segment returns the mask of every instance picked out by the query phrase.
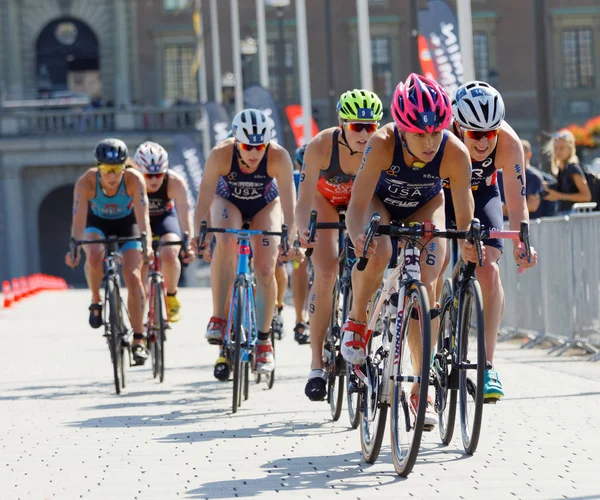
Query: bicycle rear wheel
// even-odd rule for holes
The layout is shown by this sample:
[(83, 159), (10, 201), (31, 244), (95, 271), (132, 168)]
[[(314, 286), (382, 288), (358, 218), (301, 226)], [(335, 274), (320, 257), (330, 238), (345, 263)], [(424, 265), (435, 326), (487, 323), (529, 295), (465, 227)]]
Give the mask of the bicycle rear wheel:
[(241, 355), (241, 346), (244, 335), (243, 328), (243, 318), (245, 305), (244, 296), (244, 289), (243, 285), (236, 285), (234, 289), (235, 302), (233, 324), (234, 353), (233, 358), (233, 388), (232, 411), (235, 414), (241, 404), (242, 397), (243, 377), (243, 373)]
[[(369, 394), (368, 387), (361, 387), (358, 400), (358, 412), (360, 419), (360, 431), (362, 456), (367, 463), (374, 463), (379, 455), (384, 435), (388, 408), (387, 403), (383, 401), (382, 392), (384, 385), (384, 379), (388, 374), (386, 361), (387, 357), (383, 349), (383, 336), (389, 334), (384, 329), (385, 322), (383, 320), (384, 311), (380, 311), (376, 325), (369, 340), (367, 352), (369, 361), (366, 365), (369, 371), (368, 375), (373, 384), (374, 390)], [(371, 302), (371, 310), (366, 324), (371, 324), (373, 310), (377, 304), (382, 292), (381, 287), (375, 294)]]
[(484, 394), (484, 373), (486, 365), (484, 317), (482, 295), (479, 283), (476, 279), (471, 279), (465, 286), (460, 298), (459, 319), (460, 317), (458, 346), (462, 368), (459, 375), (459, 394), (462, 437), (463, 446), (467, 454), (473, 454), (477, 448), (481, 428)]
[(340, 362), (337, 357), (341, 358), (340, 345), (340, 339), (341, 312), (339, 299), (340, 285), (339, 278), (336, 278), (333, 293), (332, 313), (329, 327), (326, 334), (325, 353), (325, 368), (327, 379), (327, 399), (329, 403), (332, 419), (335, 421), (339, 420), (341, 414), (344, 392), (344, 381), (345, 371), (340, 370)]
[(162, 281), (157, 281), (155, 285), (156, 286), (154, 295), (155, 303), (154, 309), (155, 313), (155, 329), (156, 336), (155, 343), (156, 349), (157, 371), (160, 383), (162, 383), (164, 379), (164, 341), (166, 336), (165, 327), (165, 306), (162, 285)]
[(107, 279), (106, 292), (108, 294), (109, 318), (109, 323), (108, 327), (109, 331), (109, 346), (113, 368), (113, 374), (116, 393), (120, 395), (121, 389), (121, 376), (123, 360), (123, 353), (120, 345), (121, 341), (120, 335), (121, 333), (121, 325), (119, 320), (120, 314), (120, 298), (118, 294), (118, 288), (113, 279)]
[(435, 404), (438, 415), (440, 439), (445, 446), (451, 442), (453, 436), (455, 423), (457, 398), (457, 389), (450, 389), (450, 379), (453, 369), (451, 352), (453, 348), (451, 344), (454, 340), (454, 327), (451, 317), (454, 297), (453, 293), (452, 280), (448, 278), (444, 282), (440, 303), (442, 308), (437, 343), (437, 351), (434, 362), (434, 375), (436, 394)]
[[(429, 382), (431, 321), (428, 296), (424, 284), (415, 281), (407, 289), (404, 307), (404, 319), (399, 336), (395, 334), (394, 339), (395, 344), (390, 352), (398, 352), (399, 361), (397, 365), (392, 358), (387, 363), (392, 363), (391, 418), (390, 422), (392, 457), (395, 470), (400, 476), (406, 476), (411, 472), (417, 457), (423, 432)], [(421, 359), (421, 367), (418, 371), (412, 365), (408, 342), (409, 324), (420, 331), (417, 341), (422, 353), (414, 353)], [(412, 409), (410, 400), (412, 387), (411, 383), (419, 383), (419, 388), (417, 394), (419, 399), (416, 414)], [(410, 320), (415, 310), (418, 314), (418, 320)]]

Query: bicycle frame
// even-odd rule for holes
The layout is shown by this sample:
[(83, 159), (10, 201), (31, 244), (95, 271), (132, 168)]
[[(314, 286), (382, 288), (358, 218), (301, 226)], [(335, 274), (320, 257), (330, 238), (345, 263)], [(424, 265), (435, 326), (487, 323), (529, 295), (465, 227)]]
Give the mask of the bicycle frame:
[[(405, 291), (414, 282), (420, 280), (420, 249), (409, 239), (400, 253), (401, 261), (398, 265), (398, 256), (397, 239), (393, 240), (393, 250), (389, 265), (384, 272), (383, 286), (381, 294), (370, 315), (370, 320), (367, 326), (367, 343), (376, 328), (376, 324), (383, 307), (388, 304), (393, 294), (398, 293), (398, 305), (395, 328), (392, 343), (394, 347), (392, 363), (387, 363), (388, 373), (383, 376), (383, 390), (376, 400), (389, 405), (389, 380), (394, 377), (400, 362), (401, 350), (401, 338), (400, 334), (403, 326), (404, 314)], [(367, 401), (372, 401), (371, 397), (376, 389), (375, 385), (370, 378), (371, 367), (367, 366), (367, 375), (363, 372), (360, 365), (354, 365), (354, 373), (364, 383), (367, 390)], [(382, 331), (384, 347), (387, 343), (386, 340), (389, 330), (388, 318), (385, 318)], [(402, 382), (421, 383), (420, 376), (408, 376), (402, 375)], [(368, 415), (370, 422), (373, 417), (368, 410)], [(368, 356), (366, 363), (371, 363)]]

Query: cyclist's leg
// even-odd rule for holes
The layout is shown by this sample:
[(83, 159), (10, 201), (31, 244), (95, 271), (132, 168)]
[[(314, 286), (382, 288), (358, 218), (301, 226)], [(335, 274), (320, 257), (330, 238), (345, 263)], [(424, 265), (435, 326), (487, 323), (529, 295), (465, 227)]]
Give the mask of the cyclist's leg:
[(286, 268), (284, 263), (277, 263), (275, 274), (277, 286), (277, 294), (276, 303), (278, 307), (282, 308), (284, 304), (285, 294), (287, 289), (288, 283), (288, 276)]
[[(373, 255), (369, 258), (369, 262), (364, 271), (358, 271), (355, 265), (352, 274), (353, 303), (347, 321), (343, 328), (344, 336), (342, 344), (342, 353), (345, 359), (351, 363), (363, 363), (365, 355), (365, 345), (355, 344), (347, 346), (348, 342), (364, 342), (365, 326), (367, 318), (367, 307), (369, 301), (381, 283), (385, 269), (391, 257), (392, 249), (390, 238), (386, 236), (376, 237), (377, 247)], [(378, 212), (381, 217), (380, 224), (390, 224), (390, 213), (378, 197), (374, 196), (368, 209), (365, 213), (365, 223), (369, 222), (373, 212)]]
[[(222, 333), (227, 315), (226, 307), (231, 287), (235, 276), (237, 259), (237, 238), (232, 234), (215, 233), (216, 245), (212, 253), (211, 272), (211, 288), (213, 304), (213, 313), (206, 336), (209, 341), (218, 336), (219, 331)], [(211, 209), (211, 223), (213, 227), (241, 229), (243, 221), (241, 211), (232, 203), (217, 195), (214, 199)]]
[(308, 289), (308, 259), (306, 259), (302, 262), (297, 264), (295, 262), (292, 274), (292, 287), (294, 306), (296, 317), (296, 328), (300, 327), (303, 334), (306, 330), (307, 326), (307, 318), (305, 308), (305, 302)]
[[(481, 286), (484, 310), (484, 318), (486, 349), (486, 359), (493, 365), (496, 342), (504, 309), (505, 297), (500, 275), (498, 262), (501, 256), (503, 248), (502, 240), (490, 239), (484, 241), (486, 252), (486, 257), (483, 267), (477, 267), (476, 276)], [(475, 217), (479, 218), (484, 227), (495, 228), (502, 228), (503, 224), (500, 196), (491, 190), (487, 192), (479, 193), (475, 196)], [(501, 383), (495, 369), (485, 371), (485, 378), (484, 397), (499, 398), (504, 395)]]
[[(102, 300), (100, 296), (100, 290), (102, 283), (104, 273), (103, 268), (104, 245), (84, 245), (83, 250), (86, 256), (85, 269), (86, 280), (92, 294), (92, 298), (90, 308), (89, 323), (92, 328), (100, 328), (102, 325)], [(87, 227), (84, 234), (84, 239), (89, 240), (97, 240), (104, 239), (105, 236), (101, 229), (94, 227)]]
[[(259, 332), (269, 332), (273, 315), (273, 304), (275, 304), (277, 293), (277, 286), (275, 276), (275, 269), (277, 261), (279, 242), (280, 238), (272, 236), (268, 237), (259, 235), (251, 237), (251, 243), (253, 250), (254, 267), (257, 287), (256, 300), (256, 314)], [(276, 198), (252, 217), (251, 229), (273, 231), (281, 231), (282, 215), (280, 199)]]
[[(439, 237), (428, 242), (422, 241), (426, 246), (421, 253), (421, 280), (427, 291), (431, 310), (436, 307), (437, 298), (437, 282), (443, 268), (447, 247), (447, 240)], [(410, 217), (405, 220), (406, 223), (413, 222), (423, 222), (430, 219), (438, 229), (445, 229), (445, 217), (443, 196), (441, 193), (420, 208)], [(422, 364), (422, 352), (421, 343), (418, 333), (418, 321), (413, 319), (409, 327), (408, 342), (411, 353), (414, 372), (419, 374)], [(439, 316), (431, 320), (431, 332), (437, 332), (439, 327)], [(430, 338), (431, 342), (432, 350), (438, 338), (432, 334)], [(418, 389), (418, 384), (413, 384), (413, 395)]]
[[(312, 353), (311, 370), (324, 369), (323, 356), (323, 347), (332, 312), (332, 293), (338, 271), (338, 232), (333, 230), (318, 230), (317, 234), (318, 242), (311, 257), (314, 268), (314, 280), (309, 301), (309, 314), (311, 329), (311, 347)], [(337, 210), (318, 191), (315, 195), (312, 209), (318, 212), (320, 222), (338, 222), (339, 218)]]
[[(269, 373), (274, 369), (275, 363), (270, 336), (271, 323), (273, 318), (274, 307), (277, 291), (275, 276), (275, 268), (277, 264), (279, 237), (267, 237), (259, 235), (251, 238), (254, 257), (254, 266), (256, 282), (256, 312), (258, 335), (256, 346), (256, 370), (261, 373)], [(276, 198), (252, 217), (251, 229), (275, 231), (281, 230), (282, 215), (280, 199)]]
[[(131, 320), (131, 325), (133, 329), (134, 333), (143, 333), (143, 313), (145, 302), (145, 294), (141, 276), (142, 258), (139, 247), (127, 248), (123, 247), (123, 276), (128, 292), (128, 309)], [(134, 344), (142, 342), (134, 340)]]

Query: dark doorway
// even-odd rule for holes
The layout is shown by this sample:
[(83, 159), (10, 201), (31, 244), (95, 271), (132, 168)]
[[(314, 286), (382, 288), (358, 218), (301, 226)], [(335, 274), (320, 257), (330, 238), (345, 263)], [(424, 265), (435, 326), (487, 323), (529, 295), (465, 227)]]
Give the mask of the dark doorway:
[(65, 255), (68, 249), (68, 244), (71, 232), (71, 227), (73, 192), (74, 185), (64, 185), (50, 192), (40, 204), (38, 216), (39, 248), (41, 273), (63, 277), (69, 284), (78, 285), (86, 285), (82, 262), (77, 269), (72, 270), (65, 265)]
[(41, 93), (68, 91), (75, 92), (85, 92), (92, 98), (100, 97), (100, 64), (98, 39), (90, 27), (81, 21), (70, 17), (64, 17), (50, 22), (42, 29), (36, 43), (38, 90)]

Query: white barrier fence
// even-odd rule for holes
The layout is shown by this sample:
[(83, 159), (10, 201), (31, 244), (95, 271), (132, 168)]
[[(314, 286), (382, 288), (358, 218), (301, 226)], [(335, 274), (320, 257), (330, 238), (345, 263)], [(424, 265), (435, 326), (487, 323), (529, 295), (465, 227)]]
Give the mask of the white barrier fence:
[(583, 213), (567, 216), (547, 218), (531, 221), (530, 228), (531, 243), (538, 252), (538, 265), (523, 274), (518, 274), (510, 252), (506, 252), (500, 264), (500, 271), (506, 298), (506, 303), (501, 332), (504, 338), (519, 335), (527, 335), (531, 340), (522, 347), (531, 347), (547, 340), (554, 345), (550, 351), (561, 355), (572, 347), (582, 348), (592, 354), (591, 360), (600, 360), (600, 213)]

